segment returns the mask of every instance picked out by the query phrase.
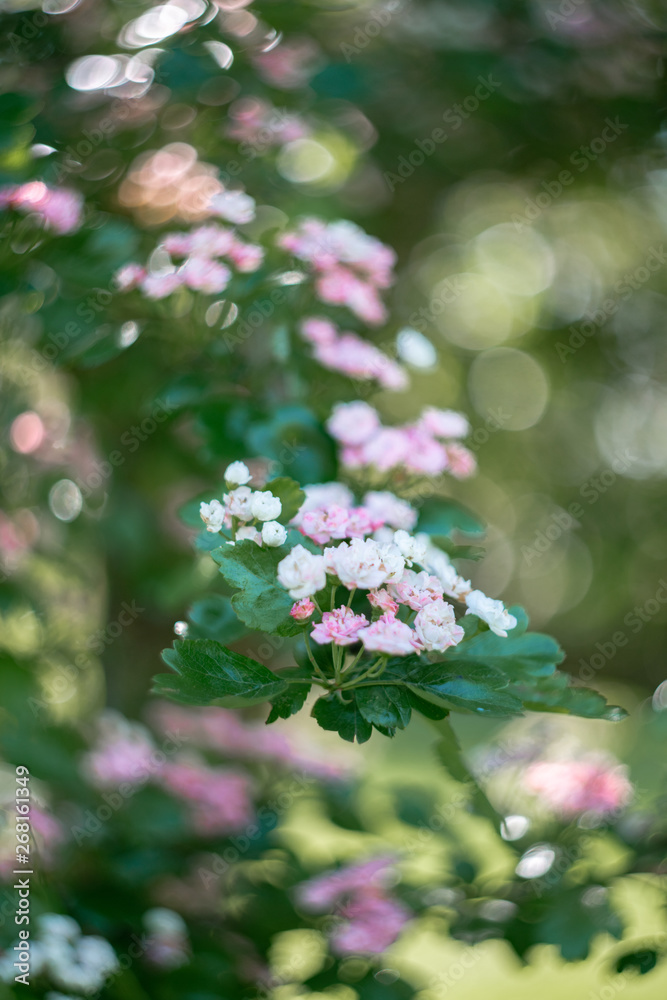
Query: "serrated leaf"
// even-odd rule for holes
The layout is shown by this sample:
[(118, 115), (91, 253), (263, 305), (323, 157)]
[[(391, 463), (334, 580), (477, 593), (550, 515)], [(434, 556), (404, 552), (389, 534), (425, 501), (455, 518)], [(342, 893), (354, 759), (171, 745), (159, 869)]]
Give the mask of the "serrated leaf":
[(372, 735), (372, 726), (363, 716), (353, 697), (349, 702), (342, 703), (338, 697), (329, 695), (318, 699), (313, 708), (311, 715), (323, 729), (338, 732), (342, 739), (351, 742), (365, 743)]
[(280, 718), (285, 719), (289, 718), (301, 710), (307, 698), (311, 685), (310, 683), (297, 684), (295, 683), (289, 685), (286, 691), (276, 697), (271, 699), (272, 708), (266, 720), (266, 724), (270, 724), (276, 721)]
[[(263, 549), (247, 539), (232, 546), (225, 545), (215, 550), (212, 554), (225, 580), (238, 591), (232, 598), (232, 605), (237, 615), (249, 628), (273, 634), (293, 634), (293, 621), (288, 614), (294, 602), (277, 581), (277, 565), (289, 551), (286, 547)], [(287, 633), (279, 633), (280, 628), (289, 629)]]
[(383, 686), (379, 684), (366, 687), (359, 687), (355, 689), (355, 698), (360, 711), (366, 720), (382, 731), (387, 730), (403, 729), (409, 723), (411, 716), (411, 708), (407, 692), (403, 688), (396, 686)]
[(409, 688), (405, 689), (412, 709), (418, 711), (429, 720), (442, 720), (448, 716), (449, 710), (440, 704), (428, 701), (422, 698)]
[(267, 483), (264, 489), (269, 490), (272, 494), (280, 499), (282, 504), (282, 512), (278, 519), (281, 523), (286, 524), (290, 522), (304, 503), (306, 497), (304, 492), (296, 481), (288, 477), (279, 477)]
[(157, 675), (154, 680), (153, 692), (184, 704), (205, 705), (213, 702), (232, 707), (254, 704), (275, 698), (287, 690), (287, 685), (265, 666), (241, 654), (231, 651), (216, 641), (207, 639), (177, 640), (172, 649), (164, 651), (163, 658), (176, 673)]

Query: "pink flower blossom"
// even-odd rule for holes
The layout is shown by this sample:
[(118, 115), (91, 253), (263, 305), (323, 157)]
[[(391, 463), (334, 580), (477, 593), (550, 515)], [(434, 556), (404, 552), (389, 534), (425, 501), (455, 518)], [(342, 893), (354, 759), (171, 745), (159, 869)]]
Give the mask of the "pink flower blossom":
[(367, 589), (377, 589), (385, 583), (402, 577), (404, 569), (404, 561), (399, 552), (393, 545), (380, 546), (374, 539), (355, 539), (350, 542), (342, 542), (338, 547), (325, 549), (323, 553), (328, 570), (336, 575), (344, 586), (350, 589), (360, 588)]
[(525, 770), (524, 781), (527, 789), (541, 797), (552, 810), (570, 818), (585, 812), (609, 815), (622, 809), (631, 799), (633, 790), (624, 767), (613, 765), (596, 757), (575, 760), (545, 761), (533, 763)]
[(251, 222), (255, 217), (255, 200), (242, 190), (225, 190), (213, 196), (210, 205), (211, 213), (216, 215), (235, 224), (243, 224)]
[(390, 492), (386, 491), (372, 491), (365, 494), (363, 504), (372, 516), (393, 528), (398, 529), (413, 530), (418, 518), (418, 513), (408, 502), (400, 499)]
[(354, 501), (354, 496), (347, 486), (341, 483), (333, 482), (321, 484), (307, 485), (303, 487), (306, 498), (300, 509), (291, 522), (294, 526), (301, 527), (304, 515), (309, 511), (336, 506), (347, 508), (351, 507)]
[(447, 465), (452, 475), (459, 479), (465, 479), (474, 475), (477, 469), (477, 462), (473, 453), (463, 445), (456, 443), (446, 445)]
[(314, 345), (314, 358), (322, 365), (332, 370), (341, 372), (355, 378), (367, 380), (375, 379), (385, 388), (396, 390), (404, 389), (408, 383), (407, 374), (402, 367), (373, 345), (352, 333), (346, 332), (339, 335), (335, 326), (327, 320), (319, 318), (311, 318), (302, 324), (302, 336)]
[(420, 610), (415, 619), (415, 630), (420, 646), (429, 651), (442, 651), (461, 642), (465, 634), (463, 628), (456, 623), (453, 607), (440, 598), (427, 604)]
[(314, 603), (308, 598), (305, 598), (295, 603), (290, 611), (290, 615), (297, 621), (304, 621), (311, 617), (315, 609)]
[(378, 470), (385, 471), (403, 465), (410, 468), (410, 445), (405, 431), (401, 428), (381, 427), (370, 439), (363, 442), (361, 452), (361, 464), (375, 466)]
[(470, 432), (470, 426), (466, 417), (457, 411), (449, 410), (440, 410), (429, 406), (423, 412), (419, 422), (418, 427), (434, 437), (446, 440), (464, 437)]
[(157, 300), (167, 297), (183, 284), (183, 280), (180, 274), (175, 271), (164, 273), (149, 273), (142, 282), (141, 288), (145, 296), (150, 299)]
[(331, 949), (341, 956), (359, 954), (380, 954), (393, 944), (412, 915), (402, 904), (381, 894), (368, 893), (347, 903), (338, 911), (338, 915), (343, 918), (343, 922), (331, 932)]
[(147, 274), (146, 269), (135, 263), (129, 263), (118, 270), (114, 276), (114, 281), (117, 288), (121, 291), (128, 291), (138, 286), (145, 278)]
[(337, 440), (347, 445), (360, 445), (371, 439), (380, 426), (379, 418), (376, 410), (367, 403), (360, 401), (336, 404), (327, 422), (327, 428), (330, 434)]
[(412, 610), (419, 611), (427, 605), (443, 597), (443, 587), (437, 577), (430, 575), (424, 571), (417, 573), (411, 569), (406, 569), (400, 582), (390, 585), (390, 593), (400, 603), (409, 606)]
[(311, 37), (303, 36), (283, 40), (279, 44), (265, 52), (256, 52), (252, 57), (253, 64), (265, 81), (275, 87), (286, 90), (299, 89), (307, 83), (316, 70), (320, 60), (320, 49)]
[(233, 264), (237, 271), (241, 273), (251, 273), (256, 271), (262, 264), (264, 257), (264, 250), (260, 245), (246, 243), (236, 239), (227, 254), (228, 258)]
[(309, 343), (317, 345), (325, 345), (335, 343), (338, 337), (338, 331), (335, 325), (328, 319), (321, 317), (310, 317), (303, 320), (300, 328), (302, 337)]
[(349, 510), (332, 504), (329, 508), (305, 511), (299, 526), (299, 530), (318, 544), (325, 544), (334, 539), (341, 539), (347, 537), (347, 528), (349, 517)]
[(0, 207), (7, 205), (25, 213), (33, 213), (41, 218), (46, 227), (61, 235), (76, 231), (81, 226), (83, 199), (78, 192), (62, 188), (51, 188), (40, 181), (32, 181), (22, 185), (0, 189)]
[(82, 758), (82, 771), (89, 781), (98, 788), (111, 787), (122, 783), (137, 784), (145, 782), (156, 767), (154, 756), (156, 749), (152, 736), (144, 726), (130, 722), (115, 712), (107, 711), (96, 721), (99, 734), (96, 744)]
[(387, 612), (361, 633), (360, 638), (366, 650), (395, 655), (406, 655), (415, 651), (419, 646), (415, 633), (408, 625), (398, 620), (393, 612)]
[(428, 475), (438, 475), (448, 468), (449, 462), (447, 450), (436, 440), (416, 427), (406, 429), (406, 446), (408, 458), (407, 463), (409, 469)]
[(411, 917), (411, 913), (399, 901), (388, 896), (386, 888), (391, 879), (393, 858), (379, 857), (360, 864), (346, 867), (327, 873), (301, 885), (298, 890), (298, 901), (304, 908), (317, 912), (333, 912), (340, 921), (331, 933), (332, 948), (338, 955), (359, 954), (378, 954), (391, 945)]
[(205, 836), (226, 834), (240, 831), (252, 821), (254, 814), (250, 793), (249, 776), (228, 769), (210, 768), (195, 760), (186, 762), (168, 762), (159, 771), (157, 777), (163, 787), (190, 806), (192, 824), (196, 831)]
[(227, 286), (231, 277), (231, 272), (226, 266), (210, 259), (192, 256), (188, 258), (179, 270), (178, 274), (181, 280), (191, 289), (211, 294), (222, 292)]
[(382, 889), (393, 881), (393, 866), (396, 858), (385, 854), (357, 864), (345, 866), (339, 869), (327, 872), (300, 885), (297, 890), (297, 899), (301, 906), (313, 912), (321, 912), (331, 908), (343, 897), (361, 891)]
[(341, 646), (348, 646), (358, 641), (360, 631), (368, 625), (368, 619), (363, 615), (355, 615), (351, 609), (343, 606), (330, 612), (323, 612), (322, 622), (315, 625), (311, 633), (311, 638), (320, 645), (331, 643)]
[(397, 613), (399, 607), (398, 603), (393, 600), (389, 591), (385, 589), (379, 589), (377, 590), (371, 590), (368, 595), (369, 603), (373, 606), (385, 612)]

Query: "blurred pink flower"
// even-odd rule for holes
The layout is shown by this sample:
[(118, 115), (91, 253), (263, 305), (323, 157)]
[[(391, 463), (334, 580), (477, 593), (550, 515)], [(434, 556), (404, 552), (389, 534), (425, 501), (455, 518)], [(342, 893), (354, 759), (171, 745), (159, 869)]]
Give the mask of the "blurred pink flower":
[(530, 764), (524, 773), (524, 783), (527, 789), (537, 795), (554, 811), (570, 818), (585, 812), (592, 812), (604, 815), (615, 813), (626, 805), (631, 799), (633, 790), (624, 767), (614, 765), (596, 756), (577, 760), (543, 761)]
[(0, 188), (0, 207), (10, 206), (24, 213), (33, 213), (41, 217), (46, 227), (62, 235), (76, 231), (82, 223), (83, 197), (77, 192), (62, 188), (51, 188), (40, 181), (32, 181), (22, 185)]
[(412, 915), (402, 904), (388, 895), (385, 888), (394, 881), (392, 867), (394, 859), (390, 857), (378, 857), (358, 865), (348, 866), (325, 874), (302, 884), (297, 890), (297, 900), (305, 909), (317, 912), (333, 912), (340, 920), (331, 933), (332, 950), (340, 955), (355, 954), (379, 954), (394, 942)]
[(241, 830), (253, 820), (254, 812), (250, 791), (250, 780), (247, 775), (227, 769), (209, 767), (194, 761), (166, 763), (159, 772), (158, 779), (161, 785), (173, 795), (189, 805), (194, 829), (202, 835), (223, 835)]
[(374, 436), (380, 427), (380, 421), (376, 410), (365, 402), (359, 401), (336, 404), (327, 422), (327, 428), (332, 437), (346, 445), (359, 445), (365, 443)]

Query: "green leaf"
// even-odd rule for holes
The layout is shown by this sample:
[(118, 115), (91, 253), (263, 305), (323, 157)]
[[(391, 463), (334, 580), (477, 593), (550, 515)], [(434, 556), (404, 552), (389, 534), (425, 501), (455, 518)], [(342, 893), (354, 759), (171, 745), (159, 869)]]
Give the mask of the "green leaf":
[(287, 685), (266, 667), (254, 660), (228, 649), (216, 641), (205, 639), (175, 641), (173, 649), (163, 651), (163, 658), (176, 674), (161, 674), (154, 678), (154, 693), (185, 704), (206, 705), (214, 702), (231, 707), (235, 707), (259, 703), (277, 697), (287, 689)]
[(365, 719), (377, 728), (381, 727), (386, 730), (404, 729), (410, 721), (411, 715), (411, 707), (407, 691), (400, 687), (394, 686), (383, 686), (379, 684), (367, 687), (360, 687), (355, 690), (355, 697), (359, 710)]
[[(528, 623), (525, 614), (518, 616), (517, 628), (512, 630), (505, 639), (488, 630), (483, 631), (444, 652), (444, 661), (461, 669), (469, 662), (482, 663), (493, 666), (515, 679), (551, 675), (564, 657), (564, 653), (553, 638), (545, 634), (519, 631)], [(511, 609), (518, 612), (522, 609)]]
[(627, 953), (616, 960), (615, 967), (615, 971), (620, 974), (624, 973), (629, 969), (637, 970), (639, 974), (644, 975), (651, 971), (656, 965), (659, 957), (658, 952), (650, 948), (643, 948)]
[(520, 699), (527, 710), (570, 714), (593, 719), (605, 719), (609, 721), (620, 721), (628, 715), (622, 708), (608, 705), (603, 695), (593, 689), (573, 684), (569, 675), (559, 671), (550, 677), (538, 678), (521, 682), (511, 685), (511, 691)]
[(188, 617), (198, 635), (192, 636), (213, 639), (226, 644), (233, 643), (247, 632), (247, 628), (240, 622), (234, 612), (229, 598), (222, 595), (213, 593), (195, 602), (188, 612)]
[(419, 711), (422, 715), (431, 720), (442, 720), (448, 716), (449, 710), (443, 706), (426, 700), (417, 695), (412, 689), (408, 688), (406, 690), (409, 702), (413, 710)]
[(372, 726), (363, 716), (354, 698), (350, 702), (342, 703), (338, 697), (329, 695), (318, 699), (313, 708), (311, 715), (323, 729), (338, 732), (341, 737), (348, 742), (352, 742), (356, 739), (359, 744), (366, 742), (372, 734)]
[(274, 723), (278, 718), (286, 719), (299, 712), (303, 706), (310, 690), (311, 685), (309, 681), (302, 684), (294, 683), (289, 685), (286, 691), (276, 697), (271, 699), (272, 708), (266, 721), (266, 724)]
[(418, 525), (420, 531), (436, 537), (441, 536), (446, 539), (455, 531), (474, 536), (484, 535), (485, 526), (477, 517), (464, 507), (447, 498), (426, 502), (421, 508)]
[(212, 554), (225, 580), (238, 591), (232, 598), (232, 605), (237, 615), (249, 628), (273, 634), (296, 634), (289, 613), (294, 602), (277, 581), (277, 566), (289, 550), (284, 546), (278, 548), (264, 549), (247, 539), (232, 546), (225, 545), (215, 550)]
[(278, 519), (281, 523), (285, 524), (289, 523), (296, 514), (304, 502), (306, 497), (304, 492), (296, 481), (288, 477), (279, 477), (267, 483), (264, 489), (269, 490), (272, 494), (280, 499), (282, 504), (282, 512)]
[[(452, 664), (441, 662), (434, 664), (413, 663), (404, 674), (401, 679), (417, 696), (441, 706), (479, 714), (498, 716), (522, 714), (523, 709), (521, 701), (515, 696), (503, 690), (509, 683), (508, 679), (494, 667), (484, 663), (474, 663)], [(396, 676), (395, 668), (389, 676)]]

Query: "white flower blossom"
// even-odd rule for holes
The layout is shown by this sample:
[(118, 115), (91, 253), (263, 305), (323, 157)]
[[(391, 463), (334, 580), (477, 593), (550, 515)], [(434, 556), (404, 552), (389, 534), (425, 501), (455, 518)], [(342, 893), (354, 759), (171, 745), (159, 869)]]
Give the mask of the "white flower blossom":
[(251, 511), (251, 499), (253, 495), (253, 491), (247, 486), (241, 486), (224, 495), (226, 512), (230, 518), (235, 517), (242, 521), (248, 521), (252, 519), (253, 515)]
[(255, 526), (246, 525), (238, 529), (236, 533), (236, 542), (247, 540), (252, 541), (261, 546), (262, 536)]
[(247, 484), (252, 478), (250, 471), (244, 462), (240, 461), (234, 461), (226, 469), (224, 475), (225, 482), (230, 486), (242, 486)]
[(501, 637), (507, 637), (507, 632), (517, 626), (517, 619), (506, 610), (502, 601), (490, 598), (477, 589), (469, 593), (465, 599), (469, 611), (487, 623), (492, 632)]
[(309, 552), (303, 545), (297, 545), (291, 551), (278, 565), (277, 570), (278, 580), (294, 600), (312, 596), (324, 587), (326, 583), (326, 571), (324, 557)]
[(381, 546), (373, 539), (353, 539), (350, 543), (344, 542), (335, 548), (328, 548), (324, 550), (325, 559), (328, 567), (348, 589), (359, 588), (376, 589), (386, 582), (397, 582), (403, 574), (405, 563), (398, 549), (392, 545)]
[(416, 633), (423, 648), (430, 651), (443, 651), (449, 647), (458, 644), (464, 637), (464, 629), (456, 623), (453, 607), (440, 599), (431, 602), (418, 612), (414, 623)]
[(225, 514), (225, 510), (222, 504), (217, 499), (213, 499), (210, 503), (201, 502), (200, 507), (200, 516), (206, 526), (206, 530), (210, 532), (219, 532), (223, 526)]
[(284, 544), (287, 538), (287, 531), (285, 527), (275, 520), (264, 522), (261, 532), (261, 538), (264, 544), (270, 547), (278, 547)]
[(282, 504), (279, 498), (275, 497), (270, 491), (257, 491), (252, 494), (250, 505), (252, 516), (262, 521), (272, 521), (279, 517), (282, 511)]
[(400, 529), (394, 533), (393, 541), (409, 567), (415, 562), (423, 565), (426, 557), (428, 543), (424, 540), (423, 536), (413, 536), (403, 529)]

